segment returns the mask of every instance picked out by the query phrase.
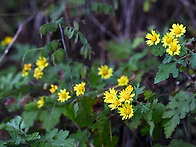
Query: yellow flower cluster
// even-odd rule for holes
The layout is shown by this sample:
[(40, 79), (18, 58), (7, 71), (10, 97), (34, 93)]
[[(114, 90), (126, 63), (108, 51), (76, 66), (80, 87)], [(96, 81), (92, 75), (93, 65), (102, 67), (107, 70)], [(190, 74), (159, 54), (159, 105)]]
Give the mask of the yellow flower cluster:
[(12, 41), (13, 38), (8, 36), (4, 38), (5, 39), (1, 41), (1, 45), (4, 46), (9, 45)]
[(105, 91), (104, 95), (103, 99), (104, 97), (104, 102), (108, 104), (108, 107), (112, 110), (116, 109), (119, 110), (120, 116), (122, 116), (122, 120), (126, 119), (130, 119), (133, 115), (133, 109), (131, 104), (133, 100), (133, 98), (135, 95), (136, 94), (131, 92), (133, 92), (133, 86), (131, 85), (129, 85), (124, 89), (118, 94), (118, 93), (114, 88), (110, 88), (109, 91)]
[(34, 76), (37, 80), (38, 79), (42, 78), (43, 74), (43, 69), (48, 66), (48, 65), (47, 61), (45, 57), (39, 57), (39, 58), (36, 62), (36, 66), (37, 66), (34, 71)]
[(28, 76), (29, 73), (27, 72), (31, 70), (32, 66), (31, 64), (24, 64), (23, 67), (22, 73), (22, 77)]
[[(178, 24), (174, 24), (173, 23), (172, 28), (168, 29), (170, 30), (170, 32), (165, 34), (163, 37), (161, 42), (163, 43), (163, 47), (167, 48), (166, 50), (166, 54), (167, 53), (172, 56), (175, 55), (179, 55), (180, 53), (181, 47), (179, 43), (179, 39), (178, 38), (185, 34), (186, 30), (186, 27), (183, 26), (183, 24), (180, 24), (176, 23)], [(157, 45), (160, 41), (159, 36), (160, 38), (160, 34), (158, 34), (153, 30), (151, 30), (151, 34), (149, 33), (146, 34), (146, 38), (149, 40), (146, 41), (147, 45), (151, 46), (152, 45)]]

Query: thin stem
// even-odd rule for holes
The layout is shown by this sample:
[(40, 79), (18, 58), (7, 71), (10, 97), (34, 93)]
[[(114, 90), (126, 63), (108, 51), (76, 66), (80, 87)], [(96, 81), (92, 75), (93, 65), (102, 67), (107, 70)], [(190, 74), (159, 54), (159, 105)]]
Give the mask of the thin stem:
[(63, 45), (64, 51), (65, 49), (66, 56), (66, 60), (67, 60), (70, 72), (70, 74), (72, 85), (74, 85), (72, 72), (71, 67), (71, 63), (70, 65), (68, 54), (65, 43), (64, 38), (63, 32), (61, 24), (59, 24), (60, 34), (61, 32), (61, 38)]
[(21, 132), (26, 136), (24, 137), (28, 137), (28, 136), (21, 128), (20, 132)]
[(49, 128), (50, 126), (52, 117), (54, 110), (57, 100), (57, 98), (56, 98), (54, 103), (52, 109), (50, 116), (49, 123)]

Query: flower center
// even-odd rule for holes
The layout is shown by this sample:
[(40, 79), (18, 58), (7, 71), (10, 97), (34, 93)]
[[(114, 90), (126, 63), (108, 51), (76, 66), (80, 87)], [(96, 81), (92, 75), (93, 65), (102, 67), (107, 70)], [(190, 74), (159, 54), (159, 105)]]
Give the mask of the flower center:
[(174, 45), (170, 47), (172, 48), (170, 49), (173, 53), (174, 52), (177, 50), (177, 47), (178, 46)]
[(167, 38), (166, 42), (169, 43), (170, 43), (174, 40), (173, 39), (169, 37), (170, 38)]
[(125, 100), (129, 100), (130, 96), (129, 94), (125, 94), (124, 97)]
[(131, 110), (127, 108), (124, 110), (125, 115), (126, 114), (127, 115), (131, 113)]
[(108, 97), (108, 99), (113, 99), (113, 94), (109, 94)]
[(119, 104), (118, 100), (115, 100), (114, 102), (114, 106), (117, 107)]
[(174, 31), (175, 34), (180, 34), (181, 33), (181, 29), (180, 28), (176, 28)]
[(157, 40), (156, 36), (152, 36), (151, 39), (152, 42), (155, 42)]
[(83, 91), (83, 86), (79, 86), (78, 89), (79, 91)]
[(40, 62), (42, 66), (43, 65), (45, 64), (45, 61), (42, 61)]
[(61, 96), (64, 98), (68, 97), (67, 96), (66, 93), (63, 93)]
[(108, 70), (104, 69), (102, 72), (103, 75), (107, 75), (108, 74)]

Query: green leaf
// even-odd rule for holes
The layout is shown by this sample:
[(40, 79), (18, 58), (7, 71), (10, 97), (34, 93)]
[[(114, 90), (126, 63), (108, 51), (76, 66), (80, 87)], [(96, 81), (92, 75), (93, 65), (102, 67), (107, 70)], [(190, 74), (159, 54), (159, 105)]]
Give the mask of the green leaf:
[(170, 63), (168, 64), (160, 64), (158, 73), (157, 74), (155, 78), (154, 84), (155, 82), (155, 84), (160, 82), (161, 81), (166, 80), (169, 76), (170, 72), (171, 74), (172, 72), (173, 78), (177, 78), (178, 76), (179, 71), (178, 70), (176, 67), (176, 64), (174, 63)]
[(134, 86), (134, 90), (136, 94), (135, 97), (137, 100), (138, 95), (142, 94), (144, 91), (143, 91), (145, 87), (145, 86), (140, 87), (140, 85), (141, 84), (137, 83), (137, 86)]
[(50, 52), (52, 52), (56, 50), (57, 48), (58, 50), (58, 46), (59, 47), (61, 43), (57, 40), (54, 40), (50, 42), (46, 45), (45, 46), (43, 49), (43, 56), (48, 56)]
[(34, 132), (36, 133), (30, 134), (28, 136), (27, 141), (32, 141), (40, 139), (41, 137), (39, 134), (39, 132)]
[(26, 122), (27, 127), (29, 127), (33, 126), (34, 122), (34, 121), (37, 117), (38, 111), (31, 110), (29, 111), (24, 111), (22, 115), (23, 120)]
[(56, 23), (50, 23), (42, 25), (39, 29), (39, 33), (42, 35), (44, 35), (50, 32), (53, 32), (57, 30), (58, 26)]
[(171, 62), (173, 60), (173, 56), (167, 55), (166, 55), (163, 61), (164, 64)]
[(188, 143), (185, 142), (181, 140), (173, 139), (169, 145), (168, 147), (195, 147), (195, 145)]
[(90, 138), (91, 133), (87, 130), (86, 129), (82, 131), (78, 130), (77, 131), (76, 133), (70, 135), (69, 137), (75, 139), (75, 142), (76, 140), (79, 145), (79, 147), (87, 147), (89, 136)]
[(58, 129), (54, 128), (56, 129), (54, 129), (50, 132), (46, 134), (45, 139), (46, 137), (46, 143), (48, 144), (52, 144), (49, 146), (53, 147), (51, 146), (58, 146), (71, 147), (75, 147), (76, 145), (74, 141), (74, 139), (67, 138), (69, 134), (69, 131), (65, 131), (61, 130), (58, 132)]
[(144, 91), (145, 100), (153, 100), (154, 96), (154, 93), (151, 92), (153, 91), (147, 90)]
[(57, 50), (52, 54), (51, 59), (53, 63), (54, 65), (55, 63), (55, 65), (60, 63), (64, 60), (65, 56), (65, 52), (63, 48), (62, 50), (61, 48)]
[(152, 53), (156, 56), (161, 56), (165, 53), (165, 49), (163, 48), (161, 43), (159, 43), (159, 44), (155, 46), (154, 44), (152, 47)]
[(59, 122), (61, 114), (63, 113), (65, 108), (64, 107), (60, 108), (62, 107), (56, 107), (56, 109), (55, 107), (51, 113), (51, 111), (43, 110), (39, 113), (41, 113), (39, 119), (40, 117), (40, 119), (43, 123), (42, 122), (42, 127), (48, 131), (55, 127), (55, 124), (56, 126)]
[(189, 64), (192, 69), (194, 69), (196, 66), (196, 54), (193, 54), (191, 58), (190, 57), (190, 61)]
[(173, 97), (170, 98), (171, 100), (167, 106), (166, 105), (166, 110), (163, 115), (162, 118), (166, 119), (170, 119), (164, 124), (164, 127), (166, 138), (169, 138), (174, 130), (175, 130), (176, 126), (180, 123), (180, 119), (183, 119), (189, 111), (191, 111), (195, 109), (196, 102), (194, 94), (189, 94), (183, 91), (181, 91)]

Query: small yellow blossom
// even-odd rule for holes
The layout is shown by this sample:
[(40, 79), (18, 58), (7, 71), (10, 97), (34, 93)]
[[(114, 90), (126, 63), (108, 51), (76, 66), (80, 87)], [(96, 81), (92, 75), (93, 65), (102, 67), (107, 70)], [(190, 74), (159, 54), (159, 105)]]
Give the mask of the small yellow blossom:
[(135, 93), (131, 94), (131, 92), (126, 90), (122, 90), (120, 93), (119, 97), (120, 99), (119, 98), (120, 102), (123, 102), (128, 103), (126, 102), (131, 103), (129, 102), (134, 100), (132, 99), (135, 95)]
[(122, 105), (118, 98), (116, 97), (115, 97), (109, 102), (112, 103), (107, 106), (110, 108), (111, 108), (111, 110), (117, 109), (118, 107)]
[(127, 76), (121, 76), (118, 80), (118, 86), (124, 86), (128, 84), (129, 80)]
[(186, 31), (186, 27), (182, 26), (184, 25), (182, 24), (179, 25), (177, 22), (177, 24), (173, 24), (172, 27), (172, 29), (170, 29), (171, 33), (175, 35), (177, 37), (181, 37), (183, 34), (184, 36), (184, 34)]
[(104, 96), (106, 96), (102, 98), (106, 99), (103, 101), (107, 103), (112, 103), (112, 101), (111, 100), (115, 98), (117, 94), (117, 92), (114, 88), (110, 88), (108, 93), (108, 91), (105, 91)]
[(48, 64), (47, 61), (45, 57), (39, 57), (39, 58), (36, 62), (36, 64), (40, 70), (43, 70), (46, 66), (47, 68)]
[(164, 37), (162, 39), (163, 46), (166, 48), (168, 46), (173, 42), (178, 40), (174, 38), (176, 37), (171, 33), (166, 33), (166, 35), (164, 35)]
[(74, 91), (76, 91), (76, 95), (79, 96), (83, 94), (84, 94), (85, 90), (85, 82), (81, 82), (83, 83), (77, 84), (74, 86)]
[(70, 93), (65, 90), (67, 89), (62, 89), (64, 90), (60, 90), (60, 92), (58, 94), (59, 98), (57, 100), (61, 102), (64, 102), (71, 98), (72, 97), (68, 94)]
[(128, 85), (125, 90), (126, 91), (130, 93), (133, 91), (133, 86), (132, 85)]
[(59, 88), (58, 87), (57, 85), (51, 85), (50, 92), (52, 93), (57, 92), (55, 91)]
[(23, 69), (23, 70), (27, 70), (25, 71), (29, 70), (30, 71), (32, 67), (32, 65), (30, 64), (24, 64)]
[(29, 73), (25, 70), (23, 70), (22, 73), (22, 77), (28, 76)]
[(121, 117), (122, 115), (122, 120), (130, 119), (133, 115), (134, 114), (133, 111), (132, 105), (128, 104), (130, 103), (124, 103), (126, 104), (122, 105), (123, 106), (118, 108), (120, 115)]
[(12, 41), (13, 38), (8, 36), (4, 38), (5, 39), (1, 41), (1, 45), (4, 46), (9, 45)]
[(38, 79), (42, 78), (43, 73), (42, 70), (38, 69), (40, 68), (35, 68), (34, 75), (35, 78)]
[(166, 51), (169, 55), (173, 56), (174, 55), (179, 55), (180, 54), (180, 50), (181, 48), (180, 44), (179, 44), (176, 42), (172, 42), (169, 46), (169, 47)]
[(149, 33), (146, 34), (146, 38), (150, 40), (148, 40), (146, 41), (147, 45), (151, 46), (151, 45), (155, 44), (156, 46), (160, 41), (159, 36), (160, 38), (160, 34), (158, 34), (153, 30), (151, 30), (151, 34)]
[(44, 104), (44, 102), (45, 96), (41, 96), (43, 97), (40, 97), (39, 101), (37, 101), (38, 108), (41, 108)]
[(101, 78), (106, 79), (110, 78), (113, 74), (113, 69), (112, 68), (108, 68), (108, 66), (106, 65), (103, 65), (97, 69), (99, 70), (98, 75), (101, 75)]

